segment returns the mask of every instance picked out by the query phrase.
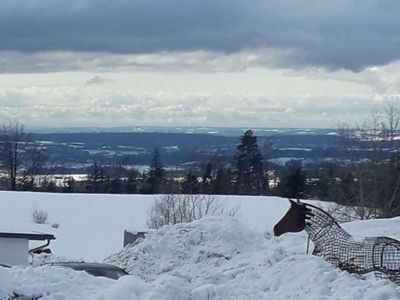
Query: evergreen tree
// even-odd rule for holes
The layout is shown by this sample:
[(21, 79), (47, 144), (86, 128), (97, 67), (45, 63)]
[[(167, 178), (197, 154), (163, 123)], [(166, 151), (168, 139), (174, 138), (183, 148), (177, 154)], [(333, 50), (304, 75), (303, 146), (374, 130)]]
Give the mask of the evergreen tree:
[(237, 147), (237, 153), (235, 156), (235, 192), (239, 194), (258, 194), (262, 193), (264, 177), (263, 170), (263, 158), (261, 153), (258, 148), (257, 141), (257, 137), (253, 136), (253, 132), (248, 129), (240, 139), (240, 143)]
[(187, 194), (198, 194), (200, 191), (200, 185), (196, 175), (190, 170), (189, 172), (182, 183), (181, 187), (182, 193)]
[(127, 178), (125, 182), (125, 192), (129, 194), (133, 194), (137, 192), (137, 180), (138, 174), (137, 172), (133, 170), (129, 170), (127, 173)]
[(63, 186), (62, 191), (64, 193), (71, 193), (75, 192), (75, 187), (76, 183), (74, 178), (71, 176), (64, 178)]
[(109, 179), (109, 193), (115, 194), (119, 194), (122, 193), (122, 181), (121, 179), (117, 177), (118, 178)]
[(222, 167), (219, 167), (216, 174), (215, 178), (212, 182), (212, 193), (215, 194), (230, 194), (232, 193), (231, 174), (232, 176), (230, 169), (226, 170)]
[(160, 153), (159, 155), (159, 150), (156, 148), (154, 151), (150, 164), (150, 165), (146, 180), (147, 188), (147, 192), (151, 194), (157, 194), (161, 192), (162, 185), (165, 180), (165, 170), (162, 163)]
[(305, 177), (306, 179), (305, 173), (299, 165), (290, 165), (285, 167), (283, 171), (278, 188), (281, 196), (294, 199), (299, 199), (304, 196), (305, 186)]
[(202, 192), (205, 194), (211, 194), (212, 190), (212, 180), (213, 182), (212, 173), (212, 167), (213, 169), (212, 163), (208, 162), (205, 168), (205, 170), (202, 176)]
[(92, 170), (88, 176), (89, 184), (88, 182), (87, 190), (92, 193), (102, 193), (106, 191), (105, 184), (107, 180), (107, 179), (105, 175), (104, 168), (95, 163), (92, 168)]

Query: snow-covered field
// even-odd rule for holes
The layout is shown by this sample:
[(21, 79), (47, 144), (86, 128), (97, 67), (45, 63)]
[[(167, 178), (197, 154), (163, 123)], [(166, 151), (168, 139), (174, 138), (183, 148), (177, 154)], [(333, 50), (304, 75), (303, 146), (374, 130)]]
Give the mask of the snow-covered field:
[[(151, 206), (153, 199), (158, 198), (158, 195), (137, 195), (83, 194), (62, 194), (19, 192), (0, 192), (0, 231), (35, 231), (48, 233), (56, 235), (56, 240), (51, 242), (51, 250), (58, 255), (78, 259), (102, 261), (105, 257), (121, 249), (123, 242), (123, 233), (124, 229), (136, 231), (147, 228), (146, 223), (147, 213)], [(220, 199), (228, 206), (234, 208), (239, 207), (238, 217), (247, 227), (263, 232), (271, 229), (274, 224), (284, 213), (288, 207), (288, 201), (277, 197), (255, 197), (221, 196)], [(33, 224), (32, 213), (34, 209), (48, 212), (48, 222), (44, 225)], [(52, 228), (52, 224), (58, 224), (58, 228)]]
[[(165, 227), (151, 234), (138, 245), (122, 249), (123, 229), (145, 229), (147, 212), (155, 196), (128, 195), (49, 194), (0, 192), (0, 231), (37, 231), (54, 234), (57, 239), (51, 243), (53, 254), (69, 259), (104, 260), (125, 268), (132, 274), (116, 281), (105, 278), (97, 278), (81, 272), (47, 266), (5, 269), (0, 267), (0, 299), (7, 299), (12, 292), (43, 299), (185, 299), (201, 300), (210, 299), (400, 299), (400, 287), (387, 280), (376, 280), (371, 276), (360, 278), (337, 269), (320, 258), (305, 254), (306, 244), (306, 233), (287, 234), (277, 238), (272, 235), (272, 228), (289, 207), (288, 200), (272, 197), (241, 197), (221, 196), (227, 205), (233, 207), (240, 205), (239, 215), (235, 218), (227, 217), (211, 217), (191, 223)], [(385, 220), (360, 221), (344, 224), (344, 228), (356, 236), (385, 235), (400, 239), (400, 218)], [(32, 222), (33, 209), (42, 209), (48, 213), (48, 224), (38, 225)], [(58, 228), (51, 227), (55, 223), (59, 224)]]

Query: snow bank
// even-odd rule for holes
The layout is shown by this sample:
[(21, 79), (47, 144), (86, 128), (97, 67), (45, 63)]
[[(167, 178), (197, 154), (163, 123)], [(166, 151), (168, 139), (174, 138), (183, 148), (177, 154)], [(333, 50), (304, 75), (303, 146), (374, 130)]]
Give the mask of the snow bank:
[[(26, 296), (26, 298), (16, 298), (19, 299), (79, 299), (92, 299), (97, 294), (99, 289), (103, 289), (113, 284), (113, 280), (105, 278), (96, 278), (84, 272), (77, 272), (67, 268), (45, 267), (30, 267), (24, 268), (14, 267), (10, 269), (0, 268), (0, 273), (1, 277), (0, 282), (0, 299), (10, 299), (5, 296), (14, 294)], [(5, 279), (7, 285), (2, 285)]]
[(250, 248), (257, 248), (260, 243), (263, 242), (263, 237), (252, 232), (246, 228), (235, 219), (227, 217), (209, 217), (202, 220), (186, 224), (178, 224), (174, 226), (167, 226), (155, 232), (151, 233), (138, 245), (129, 248), (129, 246), (118, 253), (106, 259), (106, 262), (116, 263), (131, 273), (142, 277), (146, 279), (153, 279), (160, 274), (178, 268), (185, 268), (191, 264), (197, 264), (198, 266), (211, 267), (215, 268), (214, 263), (220, 263), (229, 260)]
[(250, 230), (235, 219), (227, 217), (211, 217), (196, 222), (166, 227), (159, 231), (151, 234), (139, 244), (127, 247), (121, 251), (107, 258), (107, 262), (121, 266), (147, 283), (149, 291), (144, 297), (151, 295), (158, 299), (191, 299), (195, 300), (218, 299), (400, 299), (400, 288), (388, 280), (376, 281), (372, 276), (362, 279), (334, 267), (321, 258), (304, 254), (306, 239), (304, 234), (289, 234), (280, 238), (273, 237), (271, 232), (267, 232), (263, 235)]
[[(106, 261), (127, 269), (132, 275), (123, 277), (116, 281), (110, 279), (93, 277), (85, 273), (67, 269), (46, 266), (22, 268), (14, 267), (10, 269), (0, 268), (0, 299), (6, 299), (7, 295), (14, 293), (31, 297), (39, 297), (44, 300), (59, 299), (134, 300), (138, 299), (181, 300), (231, 299), (286, 299), (341, 299), (400, 299), (400, 287), (387, 280), (375, 280), (373, 276), (359, 277), (340, 270), (320, 258), (305, 254), (306, 234), (286, 234), (276, 239), (269, 230), (262, 234), (245, 226), (235, 218), (227, 217), (209, 217), (192, 223), (167, 226), (156, 232), (152, 232), (143, 240), (134, 246), (128, 246), (117, 253), (108, 257)], [(392, 225), (398, 223), (397, 219), (370, 222), (364, 221), (363, 229), (380, 224), (390, 224), (384, 228), (398, 231)]]
[[(146, 228), (147, 213), (151, 206), (153, 200), (157, 199), (160, 195), (122, 195), (100, 194), (65, 194), (0, 191), (0, 231), (42, 232), (56, 235), (56, 240), (52, 241), (50, 247), (54, 254), (85, 261), (101, 261), (107, 256), (121, 249), (123, 244), (123, 230), (136, 230)], [(262, 231), (272, 228), (275, 222), (282, 216), (289, 206), (288, 200), (276, 197), (245, 196), (214, 196), (219, 200), (226, 203), (227, 207), (240, 207), (238, 218), (251, 229)], [(33, 224), (32, 213), (35, 208), (48, 212), (48, 224)], [(53, 223), (58, 223), (58, 228), (51, 227)], [(31, 248), (35, 247), (32, 243)]]
[[(225, 196), (218, 197), (234, 207), (240, 205), (238, 219), (227, 217), (211, 217), (191, 223), (168, 226), (150, 234), (140, 243), (133, 247), (129, 246), (121, 250), (123, 230), (144, 228), (147, 210), (155, 196), (141, 195), (101, 195), (25, 193), (0, 192), (0, 230), (17, 230), (40, 231), (53, 234), (58, 238), (50, 244), (54, 254), (51, 258), (39, 256), (33, 267), (23, 268), (14, 267), (10, 269), (0, 267), (0, 299), (7, 299), (12, 293), (48, 300), (59, 299), (78, 300), (84, 299), (111, 300), (162, 299), (184, 300), (227, 299), (323, 299), (400, 299), (400, 287), (387, 280), (376, 281), (371, 275), (361, 278), (341, 271), (320, 258), (305, 253), (306, 247), (306, 233), (286, 234), (276, 239), (272, 234), (272, 227), (284, 214), (288, 208), (288, 201), (277, 197)], [(81, 257), (87, 260), (101, 260), (111, 253), (105, 261), (124, 267), (132, 274), (115, 281), (110, 279), (93, 277), (83, 272), (40, 265), (43, 261), (68, 260)], [(356, 237), (384, 235), (400, 239), (400, 217), (386, 220), (373, 220), (347, 223), (342, 226)], [(33, 224), (31, 217), (33, 208), (45, 209), (49, 216), (49, 223), (44, 225)], [(59, 224), (59, 228), (50, 227), (53, 222)]]
[(12, 290), (12, 283), (10, 277), (10, 275), (7, 269), (0, 266), (0, 299), (6, 299)]

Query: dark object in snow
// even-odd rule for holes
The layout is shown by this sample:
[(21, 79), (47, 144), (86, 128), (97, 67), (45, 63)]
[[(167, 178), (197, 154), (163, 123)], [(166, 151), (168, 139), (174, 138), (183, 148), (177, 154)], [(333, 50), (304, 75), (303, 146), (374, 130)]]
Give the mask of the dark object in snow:
[(51, 249), (47, 248), (42, 248), (40, 249), (31, 249), (33, 250), (28, 252), (34, 254), (40, 254), (44, 253), (46, 254), (50, 254), (52, 253)]
[(124, 232), (123, 247), (124, 247), (129, 244), (134, 244), (139, 241), (141, 241), (138, 239), (144, 239), (148, 232), (152, 230), (134, 231), (130, 231), (124, 230)]
[(299, 232), (305, 229), (314, 245), (313, 254), (324, 258), (331, 263), (343, 270), (362, 275), (373, 271), (376, 278), (386, 278), (400, 285), (400, 241), (387, 237), (367, 237), (360, 241), (355, 241), (353, 237), (347, 232), (343, 230), (333, 217), (323, 210), (313, 205), (289, 200), (291, 203), (291, 207), (281, 220), (274, 227), (274, 235), (279, 236), (287, 232)]
[(105, 277), (117, 280), (119, 278), (126, 275), (130, 275), (126, 271), (116, 266), (110, 264), (102, 263), (97, 263), (75, 262), (56, 262), (49, 265), (70, 268), (77, 271), (84, 271), (89, 274), (96, 277)]
[(27, 295), (19, 293), (14, 291), (12, 295), (6, 300), (37, 300), (43, 297), (41, 294), (37, 295)]

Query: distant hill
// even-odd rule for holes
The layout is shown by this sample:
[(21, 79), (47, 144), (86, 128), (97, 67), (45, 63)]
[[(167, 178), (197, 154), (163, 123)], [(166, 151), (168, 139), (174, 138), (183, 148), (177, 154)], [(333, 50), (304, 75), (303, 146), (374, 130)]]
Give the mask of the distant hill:
[(252, 129), (256, 136), (271, 136), (283, 134), (284, 135), (325, 135), (335, 133), (335, 129), (304, 128), (262, 128), (254, 127), (256, 128), (240, 127), (169, 127), (147, 126), (130, 126), (126, 127), (77, 127), (55, 128), (34, 128), (30, 131), (34, 133), (179, 133), (202, 134), (208, 134), (238, 137), (248, 129)]
[[(167, 165), (172, 166), (184, 165), (190, 163), (200, 165), (212, 159), (218, 163), (230, 163), (236, 150), (242, 130), (234, 129), (238, 131), (236, 136), (217, 133), (149, 132), (116, 132), (34, 133), (33, 137), (35, 141), (40, 141), (47, 150), (53, 164), (59, 166), (82, 169), (93, 163), (108, 164), (114, 164), (123, 161), (133, 165), (147, 165), (155, 148), (159, 148), (161, 153), (163, 162)], [(275, 159), (284, 158), (283, 162), (292, 159), (303, 159), (307, 158), (309, 162), (322, 160), (337, 155), (337, 147), (338, 137), (329, 130), (279, 129), (281, 130), (270, 129), (267, 135), (267, 129), (263, 129), (262, 134), (260, 129), (255, 129), (254, 133), (258, 138), (258, 146), (267, 159)]]
[(175, 133), (144, 133), (104, 132), (98, 133), (60, 133), (34, 134), (34, 139), (41, 141), (50, 141), (56, 143), (83, 143), (87, 146), (110, 146), (114, 147), (119, 146), (130, 146), (144, 148), (159, 148), (171, 146), (177, 146), (180, 148), (197, 148), (214, 146), (219, 147), (229, 147), (238, 142), (238, 138), (211, 134), (197, 134)]

